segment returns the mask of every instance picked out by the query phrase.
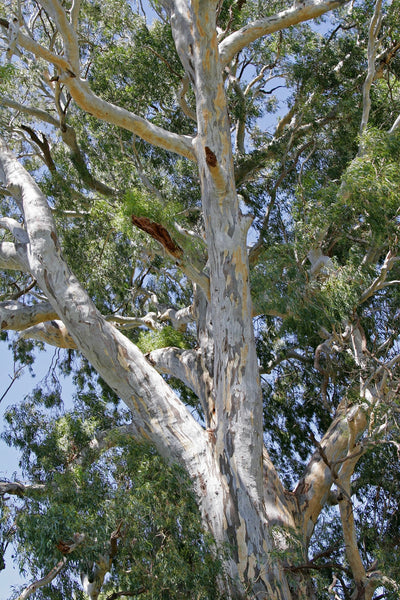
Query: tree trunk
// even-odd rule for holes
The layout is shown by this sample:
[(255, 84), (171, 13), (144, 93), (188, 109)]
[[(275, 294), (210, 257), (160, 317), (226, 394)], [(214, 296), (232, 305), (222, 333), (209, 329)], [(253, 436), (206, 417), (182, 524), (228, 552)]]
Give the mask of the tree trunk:
[[(214, 349), (212, 413), (207, 420), (215, 425), (209, 433), (218, 478), (224, 491), (222, 510), (211, 523), (217, 522), (221, 530), (210, 527), (215, 539), (229, 548), (228, 574), (232, 581), (234, 594), (243, 594), (243, 584), (259, 597), (290, 600), (291, 596), (284, 572), (278, 560), (270, 559), (274, 544), (270, 533), (264, 504), (263, 479), (263, 444), (262, 399), (252, 320), (252, 306), (248, 274), (247, 232), (252, 220), (241, 213), (235, 183), (228, 115), (216, 33), (216, 3), (209, 0), (194, 1), (189, 4), (180, 0), (166, 4), (170, 14), (172, 30), (178, 52), (195, 90), (198, 130), (195, 146), (200, 178), (205, 229), (209, 253), (211, 321)], [(207, 507), (206, 520), (216, 511), (216, 505)]]

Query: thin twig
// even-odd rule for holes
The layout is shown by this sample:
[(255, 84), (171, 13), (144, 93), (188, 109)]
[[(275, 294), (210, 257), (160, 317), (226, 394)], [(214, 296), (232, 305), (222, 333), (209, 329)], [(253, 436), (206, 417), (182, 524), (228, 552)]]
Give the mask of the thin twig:
[(21, 366), (20, 368), (15, 371), (10, 383), (0, 398), (0, 404), (11, 388), (14, 383), (18, 378), (20, 374), (24, 368), (24, 366)]

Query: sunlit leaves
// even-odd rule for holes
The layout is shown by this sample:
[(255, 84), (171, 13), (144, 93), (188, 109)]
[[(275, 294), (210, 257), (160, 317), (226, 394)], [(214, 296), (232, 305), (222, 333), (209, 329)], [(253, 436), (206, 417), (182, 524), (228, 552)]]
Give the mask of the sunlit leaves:
[(398, 163), (400, 156), (400, 138), (397, 132), (390, 134), (383, 133), (376, 130), (370, 130), (361, 142), (362, 152), (361, 156), (353, 160), (346, 172), (341, 203), (343, 209), (351, 216), (353, 221), (358, 220), (358, 226), (362, 229), (368, 227), (374, 239), (380, 241), (394, 233), (399, 224), (398, 201), (400, 186), (400, 177), (398, 167)]
[(158, 331), (144, 331), (140, 333), (137, 343), (138, 347), (145, 353), (149, 352), (153, 350), (171, 346), (172, 347), (189, 348), (188, 339), (184, 334), (169, 326), (166, 326)]

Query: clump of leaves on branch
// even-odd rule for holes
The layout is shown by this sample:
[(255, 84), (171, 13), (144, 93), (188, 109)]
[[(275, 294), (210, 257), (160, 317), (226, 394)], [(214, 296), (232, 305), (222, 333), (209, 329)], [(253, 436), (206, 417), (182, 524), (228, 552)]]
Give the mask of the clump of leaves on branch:
[[(5, 441), (19, 449), (25, 481), (2, 481), (1, 553), (13, 535), (20, 568), (32, 582), (18, 598), (98, 597), (189, 598), (267, 598), (271, 600), (371, 600), (396, 598), (400, 590), (398, 496), (400, 353), (398, 333), (400, 274), (399, 246), (400, 146), (400, 25), (398, 0), (274, 2), (255, 0), (160, 0), (151, 2), (119, 0), (7, 0), (0, 8), (3, 57), (0, 69), (0, 178), (1, 182), (0, 319), (3, 338), (8, 336), (18, 366), (34, 367), (35, 346), (59, 346), (50, 377), (6, 413)], [(69, 374), (76, 388), (73, 405), (64, 407), (59, 374)]]

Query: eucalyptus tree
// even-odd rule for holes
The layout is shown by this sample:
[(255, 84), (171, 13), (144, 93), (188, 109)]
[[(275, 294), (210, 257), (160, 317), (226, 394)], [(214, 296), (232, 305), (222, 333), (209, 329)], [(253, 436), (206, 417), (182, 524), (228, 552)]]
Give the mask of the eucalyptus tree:
[[(33, 443), (23, 419), (30, 406), (9, 415), (11, 442), (39, 458), (37, 471), (25, 460), (32, 485), (4, 482), (3, 491), (24, 496), (54, 494), (54, 470), (67, 480), (72, 469), (81, 469), (88, 452), (108, 452), (112, 446), (128, 453), (125, 439), (150, 442), (165, 459), (183, 466), (190, 478), (204, 528), (214, 537), (223, 569), (218, 584), (226, 598), (385, 598), (398, 592), (398, 564), (388, 560), (387, 548), (399, 542), (397, 525), (386, 505), (397, 502), (396, 491), (370, 468), (377, 459), (397, 472), (391, 448), (398, 449), (398, 270), (400, 120), (398, 3), (309, 0), (288, 6), (280, 1), (159, 0), (150, 6), (121, 0), (94, 1), (24, 0), (6, 2), (1, 12), (4, 47), (2, 71), (1, 116), (3, 139), (0, 149), (3, 208), (0, 265), (3, 270), (1, 328), (20, 332), (16, 351), (24, 361), (31, 339), (69, 351), (63, 368), (74, 369), (82, 392), (96, 373), (109, 401), (123, 400), (129, 413), (104, 412), (102, 396), (87, 405), (80, 421), (85, 433), (76, 445), (57, 416), (54, 446), (70, 444), (56, 465), (41, 458), (40, 442)], [(96, 599), (118, 551), (111, 540), (106, 559), (89, 554), (97, 572), (83, 589)], [(357, 519), (357, 511), (377, 493), (375, 523), (381, 523), (382, 535), (373, 537), (373, 521)], [(58, 573), (84, 542), (84, 531), (77, 531), (65, 546)], [(115, 588), (115, 597), (140, 593)], [(83, 357), (81, 368), (72, 361), (71, 352)], [(116, 516), (113, 542), (121, 534)], [(359, 546), (357, 534), (371, 542)], [(353, 490), (360, 500), (353, 507)]]

